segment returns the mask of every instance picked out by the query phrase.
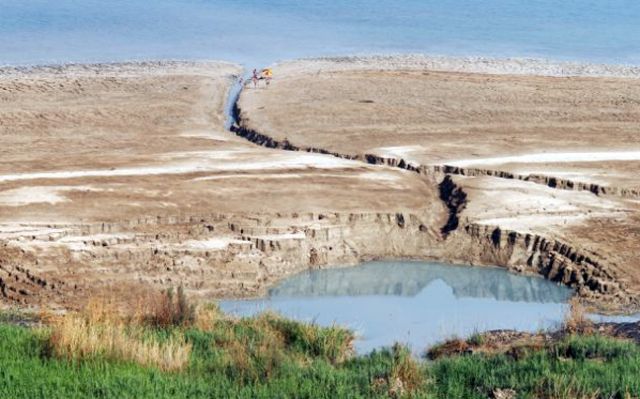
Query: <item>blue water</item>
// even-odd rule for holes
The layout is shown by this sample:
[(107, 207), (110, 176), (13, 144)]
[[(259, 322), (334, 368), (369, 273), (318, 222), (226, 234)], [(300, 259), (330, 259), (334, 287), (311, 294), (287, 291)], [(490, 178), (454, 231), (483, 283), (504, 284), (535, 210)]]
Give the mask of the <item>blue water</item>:
[(571, 293), (569, 289), (540, 278), (510, 274), (505, 269), (491, 268), (479, 268), (419, 262), (390, 261), (386, 262), (371, 262), (355, 268), (308, 271), (284, 280), (270, 291), (267, 298), (252, 300), (235, 300), (223, 301), (219, 304), (224, 311), (241, 316), (252, 315), (265, 310), (272, 310), (293, 318), (322, 325), (340, 324), (355, 330), (359, 336), (355, 347), (361, 354), (382, 346), (389, 346), (396, 342), (407, 343), (417, 355), (431, 344), (453, 336), (466, 337), (474, 332), (496, 329), (514, 329), (533, 332), (540, 329), (557, 328), (563, 320)]
[(274, 61), (308, 56), (416, 52), (443, 55), (475, 55), (505, 57), (534, 57), (595, 62), (640, 64), (640, 0), (401, 0), (387, 1), (365, 0), (219, 0), (0, 0), (0, 64), (28, 64), (146, 59), (223, 59), (248, 65), (263, 65)]

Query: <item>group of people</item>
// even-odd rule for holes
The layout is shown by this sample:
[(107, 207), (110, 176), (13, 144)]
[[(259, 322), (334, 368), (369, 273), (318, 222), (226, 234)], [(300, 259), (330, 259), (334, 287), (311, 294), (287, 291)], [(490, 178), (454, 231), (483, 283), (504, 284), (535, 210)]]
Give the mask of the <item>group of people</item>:
[(257, 69), (253, 69), (251, 80), (253, 82), (254, 88), (257, 88), (259, 81), (264, 80), (267, 87), (269, 85), (273, 77), (273, 73), (271, 68), (266, 68), (264, 69), (258, 73)]

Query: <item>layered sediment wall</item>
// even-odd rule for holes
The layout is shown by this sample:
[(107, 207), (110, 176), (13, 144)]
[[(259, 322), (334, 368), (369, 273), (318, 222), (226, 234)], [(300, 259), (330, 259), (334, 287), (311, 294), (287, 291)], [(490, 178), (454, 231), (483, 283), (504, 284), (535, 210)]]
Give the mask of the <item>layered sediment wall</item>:
[(487, 176), (508, 179), (513, 179), (541, 184), (553, 188), (567, 190), (588, 191), (596, 195), (606, 195), (617, 196), (625, 198), (640, 198), (640, 190), (632, 188), (609, 186), (604, 186), (599, 184), (593, 183), (576, 182), (569, 179), (565, 179), (551, 176), (536, 174), (519, 174), (506, 171), (477, 168), (468, 168), (446, 165), (434, 166), (434, 171), (445, 174), (452, 174), (466, 176)]
[[(50, 226), (51, 233), (41, 232), (36, 235), (6, 241), (0, 249), (0, 295), (5, 300), (26, 305), (35, 305), (44, 300), (74, 297), (74, 303), (85, 294), (100, 292), (100, 285), (94, 281), (98, 276), (105, 290), (126, 286), (128, 282), (140, 282), (163, 289), (179, 283), (192, 293), (205, 296), (253, 296), (263, 294), (265, 289), (277, 280), (305, 269), (353, 265), (365, 260), (393, 257), (402, 258), (425, 258), (440, 239), (439, 220), (433, 220), (427, 213), (323, 213), (231, 216), (225, 215), (210, 215), (183, 217), (177, 215), (141, 219), (134, 222), (73, 226)], [(66, 273), (84, 276), (70, 287), (61, 276)], [(40, 257), (40, 249), (47, 247), (47, 258)]]

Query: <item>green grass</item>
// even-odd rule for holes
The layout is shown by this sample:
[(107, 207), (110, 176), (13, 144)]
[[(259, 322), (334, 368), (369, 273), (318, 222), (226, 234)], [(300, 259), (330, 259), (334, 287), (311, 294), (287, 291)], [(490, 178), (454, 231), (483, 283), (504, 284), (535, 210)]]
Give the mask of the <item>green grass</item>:
[(433, 364), (430, 370), (435, 380), (433, 388), (438, 397), (485, 398), (496, 388), (510, 388), (516, 390), (521, 398), (625, 398), (626, 393), (633, 397), (640, 395), (640, 350), (637, 344), (599, 336), (572, 336), (543, 350), (532, 351), (515, 360), (507, 355), (475, 355), (441, 359)]
[(484, 342), (484, 338), (482, 334), (478, 332), (474, 332), (467, 340), (467, 343), (471, 345), (477, 346), (481, 346)]
[[(0, 398), (343, 398), (382, 398), (401, 393), (407, 397), (424, 398), (487, 398), (495, 388), (513, 388), (520, 398), (620, 398), (640, 396), (640, 347), (633, 343), (596, 336), (572, 336), (541, 350), (526, 352), (516, 359), (505, 355), (486, 355), (476, 354), (440, 359), (434, 362), (415, 361), (401, 346), (377, 351), (365, 356), (345, 357), (351, 337), (349, 332), (338, 327), (324, 328), (290, 321), (270, 314), (236, 321), (217, 319), (206, 330), (185, 327), (182, 333), (193, 346), (190, 362), (186, 370), (179, 372), (164, 372), (130, 363), (98, 358), (72, 361), (51, 357), (48, 345), (49, 332), (0, 323)], [(166, 330), (158, 329), (155, 334), (169, 334)], [(402, 381), (402, 389), (398, 390), (397, 380)]]
[(186, 329), (185, 336), (193, 345), (192, 359), (187, 370), (183, 372), (167, 373), (133, 364), (96, 358), (82, 361), (72, 361), (50, 357), (48, 346), (48, 332), (9, 325), (0, 325), (0, 398), (284, 398), (384, 397), (382, 393), (375, 392), (371, 385), (372, 378), (382, 376), (393, 367), (393, 356), (389, 351), (338, 363), (336, 354), (342, 344), (340, 336), (349, 334), (340, 328), (321, 328), (287, 321), (271, 316), (264, 316), (232, 323), (220, 319), (210, 331)]
[(35, 324), (39, 322), (39, 318), (37, 314), (21, 311), (17, 309), (8, 309), (0, 311), (0, 323), (23, 324)]

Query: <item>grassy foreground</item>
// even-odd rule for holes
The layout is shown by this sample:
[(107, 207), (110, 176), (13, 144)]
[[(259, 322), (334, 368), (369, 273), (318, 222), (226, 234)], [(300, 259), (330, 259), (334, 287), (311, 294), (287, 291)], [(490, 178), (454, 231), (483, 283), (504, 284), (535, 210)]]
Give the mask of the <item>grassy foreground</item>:
[(479, 353), (439, 358), (432, 362), (416, 360), (401, 346), (380, 350), (365, 356), (352, 356), (352, 333), (339, 327), (324, 328), (292, 321), (270, 314), (244, 319), (230, 319), (213, 308), (197, 311), (185, 305), (164, 303), (163, 310), (127, 318), (117, 317), (103, 308), (91, 308), (90, 313), (64, 316), (50, 322), (47, 327), (34, 329), (14, 325), (0, 319), (0, 398), (379, 398), (390, 397), (440, 398), (632, 398), (640, 396), (640, 347), (635, 343), (594, 335), (571, 335), (543, 347), (522, 348), (516, 353)]

